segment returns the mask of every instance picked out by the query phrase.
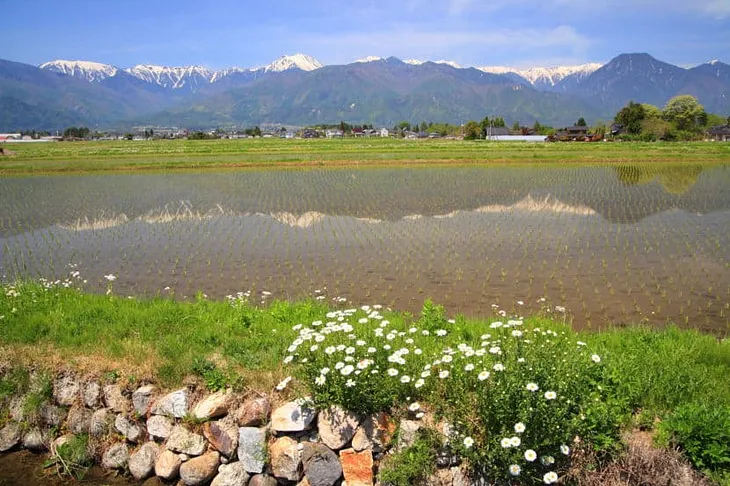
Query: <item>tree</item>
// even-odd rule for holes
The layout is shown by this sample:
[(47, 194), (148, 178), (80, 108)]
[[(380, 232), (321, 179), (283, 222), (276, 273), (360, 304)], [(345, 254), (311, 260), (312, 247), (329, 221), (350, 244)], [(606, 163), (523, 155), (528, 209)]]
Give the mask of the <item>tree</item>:
[(521, 130), (519, 121), (515, 121), (513, 124), (512, 129), (514, 131), (519, 131)]
[(582, 117), (580, 117), (576, 122), (575, 124), (576, 126), (585, 127), (587, 126), (586, 120)]
[(702, 127), (706, 125), (708, 118), (703, 106), (697, 100), (694, 96), (688, 95), (679, 95), (668, 101), (663, 110), (663, 118), (676, 126), (677, 129), (687, 131), (697, 131)]
[(498, 117), (498, 118), (493, 119), (493, 126), (495, 127), (499, 127), (503, 128), (506, 127), (506, 124), (503, 118), (502, 117)]
[(646, 103), (642, 103), (641, 106), (644, 108), (645, 118), (662, 118), (662, 113), (661, 109), (654, 105)]
[(481, 129), (480, 125), (476, 121), (470, 120), (464, 126), (464, 140), (474, 140), (480, 137)]
[(621, 124), (628, 133), (635, 135), (641, 133), (641, 123), (646, 116), (645, 110), (641, 104), (630, 101), (628, 105), (621, 109), (616, 115), (614, 119), (615, 123)]

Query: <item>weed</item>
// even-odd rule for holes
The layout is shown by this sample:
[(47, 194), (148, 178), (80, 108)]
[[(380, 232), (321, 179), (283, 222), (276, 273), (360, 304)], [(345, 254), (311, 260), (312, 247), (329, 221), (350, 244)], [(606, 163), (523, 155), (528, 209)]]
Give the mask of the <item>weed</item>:
[(425, 483), (428, 476), (434, 472), (436, 465), (436, 458), (438, 450), (441, 445), (437, 432), (431, 429), (419, 429), (415, 442), (410, 446), (385, 458), (381, 464), (379, 471), (379, 479), (383, 486), (408, 486)]
[(92, 463), (92, 458), (89, 452), (89, 446), (88, 435), (84, 434), (80, 434), (72, 436), (65, 442), (57, 447), (55, 453), (50, 459), (45, 462), (44, 467), (48, 467), (55, 466), (59, 476), (70, 476), (77, 480), (82, 480)]

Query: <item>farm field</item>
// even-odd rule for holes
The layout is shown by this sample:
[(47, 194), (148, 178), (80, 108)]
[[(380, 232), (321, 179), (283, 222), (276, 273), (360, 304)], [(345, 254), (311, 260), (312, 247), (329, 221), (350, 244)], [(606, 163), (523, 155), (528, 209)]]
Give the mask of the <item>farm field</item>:
[(448, 140), (356, 139), (329, 140), (323, 139), (240, 139), (236, 140), (190, 140), (108, 141), (46, 143), (24, 143), (6, 144), (16, 155), (0, 158), (0, 174), (24, 174), (38, 172), (83, 172), (113, 170), (144, 170), (287, 166), (358, 165), (462, 164), (499, 163), (521, 164), (530, 163), (592, 164), (642, 162), (670, 162), (691, 163), (726, 162), (730, 159), (730, 144), (700, 142), (692, 143), (577, 143), (538, 144)]
[[(578, 328), (595, 329), (612, 324), (676, 325), (727, 335), (730, 309), (730, 171), (725, 163), (701, 162), (664, 163), (530, 164), (517, 164), (463, 164), (459, 165), (309, 168), (261, 168), (195, 171), (32, 175), (0, 177), (0, 274), (7, 283), (20, 278), (63, 279), (79, 271), (87, 290), (133, 296), (168, 296), (192, 300), (198, 291), (214, 299), (249, 292), (255, 302), (311, 297), (335, 303), (378, 303), (415, 313), (429, 297), (451, 312), (472, 316), (490, 315), (496, 310), (526, 315), (547, 310)], [(656, 145), (676, 156), (685, 148), (692, 157), (721, 158), (722, 152), (703, 153), (698, 145)], [(108, 144), (38, 144), (28, 150), (135, 146), (133, 142)], [(598, 145), (565, 145), (567, 151), (629, 157), (630, 151), (607, 152)], [(374, 161), (378, 152), (357, 152), (349, 140), (344, 142), (360, 157)], [(503, 152), (527, 150), (524, 145), (503, 147)], [(322, 153), (335, 142), (318, 141)], [(391, 156), (415, 159), (414, 151)], [(531, 153), (556, 155), (533, 146)], [(480, 145), (457, 144), (466, 152)], [(31, 156), (18, 151), (18, 161)], [(104, 164), (117, 160), (104, 155)], [(333, 161), (344, 156), (333, 151)]]

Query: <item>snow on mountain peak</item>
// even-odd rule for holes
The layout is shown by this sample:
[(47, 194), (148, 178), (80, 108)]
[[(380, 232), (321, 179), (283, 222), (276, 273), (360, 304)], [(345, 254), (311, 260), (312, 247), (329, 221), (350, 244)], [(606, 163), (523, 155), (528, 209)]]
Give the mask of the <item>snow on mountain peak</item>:
[(72, 61), (66, 60), (54, 60), (40, 65), (39, 67), (46, 70), (84, 79), (90, 82), (99, 82), (109, 77), (116, 75), (119, 70), (112, 65), (89, 61), (84, 61), (76, 60)]
[(321, 68), (322, 64), (312, 57), (301, 53), (298, 53), (293, 55), (286, 55), (279, 58), (264, 68), (264, 72), (279, 72), (296, 68), (305, 71), (312, 71)]
[[(179, 89), (186, 85), (186, 80), (191, 79), (201, 78), (206, 82), (210, 82), (213, 77), (214, 73), (206, 68), (201, 66), (168, 67), (164, 66), (139, 64), (131, 68), (125, 69), (126, 72), (144, 81), (159, 85), (166, 88)], [(196, 79), (193, 84), (197, 86), (198, 82)]]
[(439, 64), (449, 65), (450, 66), (457, 69), (461, 69), (462, 67), (457, 63), (453, 61), (445, 60), (436, 60), (438, 61), (434, 61), (434, 63)]
[(714, 60), (712, 60), (707, 63), (708, 64), (713, 65), (713, 66), (719, 63), (720, 62), (716, 59)]
[(513, 73), (522, 77), (533, 85), (538, 84), (547, 84), (554, 86), (563, 79), (572, 75), (587, 76), (598, 69), (603, 65), (596, 63), (581, 64), (583, 65), (565, 66), (543, 67), (535, 67), (523, 70), (501, 66), (485, 66), (476, 68), (485, 72), (496, 74), (502, 74)]
[(367, 56), (367, 57), (355, 60), (354, 63), (367, 63), (372, 62), (384, 60), (383, 59), (382, 57), (374, 56)]
[(424, 61), (416, 59), (407, 59), (403, 60), (404, 63), (412, 65), (420, 65), (424, 63)]

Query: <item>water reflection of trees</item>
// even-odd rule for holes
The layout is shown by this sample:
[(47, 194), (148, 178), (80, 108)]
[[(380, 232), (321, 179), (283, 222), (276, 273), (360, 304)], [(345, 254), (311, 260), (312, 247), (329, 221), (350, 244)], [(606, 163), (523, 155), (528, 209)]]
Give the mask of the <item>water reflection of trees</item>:
[(678, 165), (680, 164), (664, 165), (651, 164), (649, 165), (619, 165), (613, 167), (619, 180), (624, 184), (628, 186), (651, 183), (656, 180), (664, 189), (667, 192), (674, 195), (680, 195), (685, 193), (696, 183), (699, 176), (703, 169), (702, 165), (696, 164)]

